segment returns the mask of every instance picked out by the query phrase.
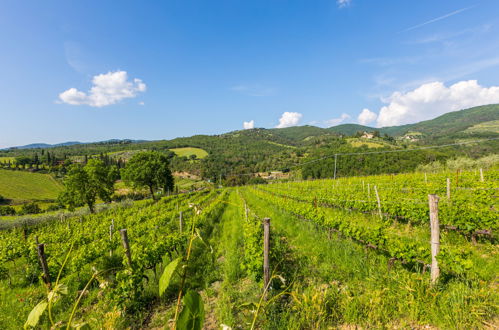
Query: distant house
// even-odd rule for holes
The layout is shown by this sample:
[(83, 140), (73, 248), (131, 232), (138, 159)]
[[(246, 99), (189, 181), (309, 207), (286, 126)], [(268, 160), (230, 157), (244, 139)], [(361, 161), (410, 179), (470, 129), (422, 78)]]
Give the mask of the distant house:
[(361, 137), (362, 138), (368, 139), (372, 139), (374, 138), (374, 134), (372, 133), (366, 132), (365, 131)]

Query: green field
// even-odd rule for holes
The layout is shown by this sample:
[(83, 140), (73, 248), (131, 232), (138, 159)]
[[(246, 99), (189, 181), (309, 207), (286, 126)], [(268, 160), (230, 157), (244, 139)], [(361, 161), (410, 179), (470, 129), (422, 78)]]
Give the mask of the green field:
[(188, 147), (184, 147), (186, 148), (173, 148), (169, 150), (173, 151), (177, 156), (182, 157), (188, 157), (192, 155), (195, 155), (200, 159), (204, 158), (209, 155), (206, 151), (200, 148)]
[(5, 157), (0, 157), (0, 163), (6, 163), (10, 161), (12, 163), (14, 162), (15, 158), (16, 157), (7, 157), (3, 156)]
[(62, 185), (49, 175), (47, 174), (32, 173), (23, 171), (0, 170), (0, 195), (8, 199), (12, 200), (12, 203), (20, 203), (33, 200), (55, 200), (62, 189)]
[(492, 132), (499, 133), (499, 120), (493, 120), (495, 121), (490, 121), (481, 123), (473, 126), (466, 129), (465, 132), (469, 133), (473, 133)]
[(352, 147), (360, 147), (364, 145), (368, 147), (369, 148), (381, 148), (386, 146), (386, 145), (381, 143), (368, 141), (364, 139), (352, 138), (351, 139), (347, 139), (347, 140)]

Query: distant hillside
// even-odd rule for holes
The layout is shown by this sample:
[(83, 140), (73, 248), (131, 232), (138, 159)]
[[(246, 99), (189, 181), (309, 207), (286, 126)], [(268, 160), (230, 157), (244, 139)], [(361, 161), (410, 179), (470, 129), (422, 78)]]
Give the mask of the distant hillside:
[(95, 142), (91, 142), (87, 143), (76, 141), (70, 141), (56, 144), (38, 143), (30, 144), (21, 146), (17, 146), (3, 149), (3, 150), (10, 149), (44, 149), (62, 147), (67, 147), (77, 145), (83, 145), (90, 144), (103, 145), (124, 144), (137, 143), (146, 142), (146, 140), (132, 140), (126, 139), (122, 140), (118, 139), (112, 139), (103, 141)]
[(409, 126), (408, 130), (420, 132), (426, 135), (434, 137), (447, 136), (453, 135), (457, 133), (462, 133), (468, 129), (468, 128), (481, 123), (492, 121), (499, 120), (499, 104), (482, 106), (463, 110), (447, 113), (434, 119), (417, 123)]
[(271, 133), (285, 138), (294, 141), (301, 141), (309, 137), (318, 136), (326, 134), (330, 134), (330, 132), (326, 129), (308, 125), (303, 126), (298, 126), (286, 128), (280, 128), (268, 129)]
[(65, 146), (69, 146), (73, 145), (82, 144), (81, 142), (73, 141), (69, 141), (71, 142), (67, 142), (56, 144), (37, 143), (14, 147), (12, 148), (16, 149), (42, 149), (58, 147)]
[[(369, 132), (377, 130), (382, 134), (387, 134), (393, 136), (402, 136), (409, 132), (419, 132), (426, 136), (437, 137), (448, 137), (457, 133), (462, 133), (472, 126), (488, 122), (499, 120), (499, 104), (476, 107), (448, 113), (433, 119), (417, 123), (397, 126), (377, 128), (355, 124), (344, 124), (328, 128), (330, 132), (347, 135), (353, 135), (359, 131), (365, 131)], [(468, 130), (468, 133), (483, 132), (495, 133), (495, 129), (482, 129), (480, 130)]]
[(378, 129), (372, 127), (360, 125), (361, 124), (341, 124), (343, 125), (334, 126), (327, 129), (328, 131), (339, 134), (351, 136), (356, 134), (359, 131), (366, 131), (368, 132), (373, 131)]
[[(72, 142), (49, 146), (52, 159), (63, 160), (67, 158), (73, 159), (106, 155), (115, 160), (126, 162), (130, 155), (142, 150), (156, 150), (170, 154), (172, 170), (198, 175), (216, 181), (220, 176), (233, 177), (233, 184), (240, 183), (249, 178), (238, 174), (261, 172), (278, 169), (285, 170), (309, 159), (314, 159), (337, 153), (355, 153), (374, 149), (381, 150), (392, 150), (431, 145), (444, 144), (462, 139), (473, 138), (477, 139), (499, 136), (499, 105), (489, 105), (448, 113), (434, 119), (414, 124), (380, 128), (376, 128), (354, 124), (346, 124), (328, 128), (322, 128), (308, 125), (285, 128), (259, 128), (234, 131), (217, 135), (197, 135), (166, 140), (152, 141), (112, 140), (93, 143), (80, 143)], [(382, 171), (393, 173), (415, 168), (417, 165), (437, 159), (442, 160), (463, 154), (464, 147), (459, 149), (422, 152), (410, 156), (399, 157), (397, 153), (377, 160), (386, 164)], [(0, 150), (0, 159), (11, 160), (19, 156), (26, 156), (41, 159), (42, 154), (39, 148), (49, 148), (46, 146), (36, 145), (30, 149), (10, 149)], [(498, 152), (499, 144), (494, 140), (467, 149), (466, 155), (476, 157)], [(359, 131), (371, 132), (377, 130), (381, 133), (380, 137), (369, 140), (361, 138), (346, 138), (354, 135)], [(407, 139), (396, 139), (407, 134), (417, 138)], [(409, 163), (401, 163), (400, 159), (405, 159)], [(355, 161), (348, 166), (357, 166)], [(197, 159), (191, 157), (196, 153)], [(321, 170), (316, 173), (326, 173)], [(369, 163), (366, 168), (373, 165)]]

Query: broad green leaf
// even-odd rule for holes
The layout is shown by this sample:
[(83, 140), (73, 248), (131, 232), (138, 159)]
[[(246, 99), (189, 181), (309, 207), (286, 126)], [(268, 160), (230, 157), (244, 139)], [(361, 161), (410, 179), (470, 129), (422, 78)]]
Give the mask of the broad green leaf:
[(41, 301), (40, 303), (36, 305), (30, 313), (26, 322), (24, 325), (24, 329), (27, 329), (36, 327), (42, 314), (43, 314), (48, 304), (47, 301)]
[(203, 302), (201, 296), (197, 292), (193, 291), (188, 291), (183, 300), (184, 306), (182, 311), (179, 316), (176, 326), (177, 329), (182, 330), (201, 330), (204, 322), (204, 307)]
[(182, 258), (177, 258), (169, 263), (165, 268), (161, 277), (159, 281), (159, 295), (162, 296), (168, 287), (170, 283), (171, 278), (179, 263), (181, 259)]

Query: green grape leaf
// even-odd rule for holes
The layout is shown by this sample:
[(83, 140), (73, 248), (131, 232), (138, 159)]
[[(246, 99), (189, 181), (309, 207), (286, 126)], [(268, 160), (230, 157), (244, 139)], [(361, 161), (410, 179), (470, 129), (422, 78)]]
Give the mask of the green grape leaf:
[(179, 316), (177, 323), (177, 329), (182, 330), (201, 330), (204, 322), (204, 306), (201, 297), (197, 292), (193, 291), (188, 291), (183, 299), (184, 307), (182, 311)]
[(30, 313), (26, 322), (24, 325), (24, 329), (28, 329), (36, 327), (42, 314), (43, 314), (48, 304), (45, 300), (37, 304)]
[(159, 281), (159, 295), (162, 296), (168, 287), (170, 283), (171, 278), (178, 265), (181, 260), (181, 258), (177, 258), (169, 263), (165, 268), (161, 277)]

